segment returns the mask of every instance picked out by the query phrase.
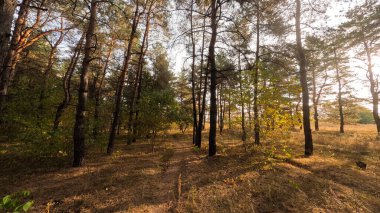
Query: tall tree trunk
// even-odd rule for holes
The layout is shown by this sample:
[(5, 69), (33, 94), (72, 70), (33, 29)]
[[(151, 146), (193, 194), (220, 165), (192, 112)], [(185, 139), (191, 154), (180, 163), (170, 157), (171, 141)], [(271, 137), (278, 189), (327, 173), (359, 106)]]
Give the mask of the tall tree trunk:
[(90, 18), (87, 31), (86, 32), (86, 39), (84, 53), (84, 58), (82, 64), (79, 89), (78, 92), (78, 102), (76, 110), (76, 120), (74, 128), (74, 137), (73, 135), (74, 143), (74, 155), (73, 166), (76, 167), (82, 166), (84, 158), (85, 152), (85, 141), (86, 131), (85, 131), (87, 119), (88, 119), (87, 106), (88, 90), (89, 66), (92, 59), (91, 56), (92, 49), (94, 48), (92, 43), (96, 25), (97, 5), (97, 0), (92, 0), (90, 8)]
[(244, 143), (246, 141), (246, 137), (245, 120), (245, 103), (243, 93), (242, 80), (243, 82), (242, 74), (240, 58), (240, 52), (238, 55), (238, 68), (240, 72), (239, 75), (239, 88), (240, 92), (241, 106), (242, 107), (241, 114), (242, 119), (241, 124), (242, 132), (242, 136), (241, 138)]
[(306, 66), (306, 60), (304, 50), (302, 46), (301, 31), (301, 22), (300, 24), (301, 16), (301, 0), (296, 0), (296, 39), (298, 56), (300, 72), (300, 81), (302, 89), (302, 98), (303, 120), (303, 125), (305, 140), (305, 156), (309, 156), (313, 154), (313, 146), (311, 129), (310, 124), (310, 117), (309, 96)]
[(136, 122), (137, 116), (134, 120), (134, 114), (136, 110), (136, 107), (138, 103), (138, 99), (140, 98), (141, 88), (141, 83), (144, 65), (144, 60), (148, 47), (147, 42), (148, 44), (148, 40), (150, 28), (150, 16), (152, 7), (153, 7), (154, 2), (153, 0), (151, 4), (149, 7), (146, 19), (146, 26), (142, 42), (140, 49), (140, 53), (138, 62), (138, 66), (135, 81), (134, 79), (133, 93), (131, 98), (129, 115), (128, 128), (128, 139), (127, 143), (130, 144), (136, 140), (136, 129), (135, 131), (136, 126)]
[(312, 98), (314, 113), (314, 121), (315, 131), (319, 131), (319, 125), (318, 110), (317, 99), (317, 95), (316, 74), (314, 68), (312, 71)]
[(373, 115), (377, 129), (378, 136), (379, 134), (380, 136), (380, 119), (378, 111), (379, 95), (378, 89), (377, 86), (378, 82), (375, 80), (374, 75), (372, 68), (372, 60), (371, 51), (366, 41), (364, 41), (363, 44), (366, 52), (367, 58), (367, 75), (370, 82), (370, 90), (372, 97), (373, 111)]
[(228, 129), (231, 129), (231, 93), (229, 90), (228, 99)]
[(221, 83), (219, 87), (220, 88), (219, 91), (219, 131), (220, 135), (222, 135), (224, 127), (224, 119), (225, 99), (223, 97), (223, 84)]
[(120, 118), (122, 99), (124, 88), (125, 87), (126, 75), (128, 71), (129, 66), (129, 62), (132, 54), (132, 47), (135, 36), (136, 36), (137, 28), (140, 16), (139, 11), (139, 4), (137, 0), (136, 2), (136, 7), (133, 20), (131, 32), (129, 40), (126, 54), (122, 71), (119, 77), (118, 84), (115, 96), (115, 110), (114, 110), (110, 133), (107, 150), (107, 152), (110, 156), (113, 153), (115, 137), (117, 131)]
[(336, 50), (334, 48), (334, 57), (335, 65), (336, 77), (338, 84), (338, 106), (339, 110), (340, 124), (340, 133), (344, 133), (344, 117), (343, 108), (342, 91), (342, 80), (340, 74), (338, 65), (337, 60)]
[(319, 102), (323, 89), (327, 84), (327, 80), (328, 76), (326, 70), (325, 73), (324, 80), (323, 84), (319, 87), (319, 90), (317, 90), (316, 77), (316, 75), (315, 70), (312, 70), (312, 81), (313, 85), (312, 90), (312, 96), (314, 115), (314, 120), (315, 130), (318, 131), (319, 131), (319, 115), (318, 110)]
[(256, 2), (257, 6), (256, 11), (257, 9), (256, 20), (256, 47), (255, 60), (254, 81), (254, 107), (253, 105), (254, 111), (254, 130), (255, 144), (258, 145), (260, 144), (260, 125), (259, 120), (258, 99), (258, 85), (259, 71), (260, 51), (260, 8), (259, 1)]
[(241, 100), (241, 108), (242, 106), (241, 114), (242, 120), (241, 120), (242, 136), (242, 141), (244, 142), (246, 141), (246, 137), (245, 120), (245, 106), (243, 94), (241, 78), (241, 72), (240, 75), (240, 80), (239, 84)]
[(215, 48), (217, 33), (217, 10), (218, 12), (217, 0), (211, 0), (211, 27), (212, 31), (211, 36), (209, 48), (208, 60), (210, 65), (210, 70), (211, 74), (210, 81), (210, 120), (209, 143), (209, 156), (212, 156), (216, 154), (216, 136), (217, 114), (217, 106), (216, 97), (217, 75), (217, 70), (215, 56)]
[(190, 19), (191, 31), (192, 52), (192, 57), (191, 74), (191, 78), (192, 104), (193, 124), (193, 135), (192, 133), (193, 139), (193, 143), (195, 146), (196, 142), (197, 122), (197, 113), (196, 106), (195, 87), (195, 63), (196, 55), (195, 51), (196, 51), (195, 45), (195, 41), (193, 29), (193, 14), (194, 0), (192, 0), (191, 3)]
[(13, 79), (16, 66), (18, 60), (20, 56), (21, 50), (19, 47), (19, 43), (21, 38), (22, 31), (26, 24), (29, 9), (29, 5), (31, 0), (23, 0), (20, 5), (18, 15), (12, 35), (11, 42), (5, 57), (3, 65), (1, 74), (0, 89), (0, 113), (2, 113), (8, 94), (8, 89)]
[[(202, 29), (203, 27), (202, 37), (201, 56), (200, 77), (200, 82), (199, 89), (201, 94), (202, 90), (202, 76), (204, 71), (204, 80), (203, 91), (201, 108), (199, 110), (199, 115), (197, 128), (196, 137), (196, 146), (201, 149), (202, 139), (202, 130), (204, 130), (204, 126), (205, 122), (204, 121), (205, 117), (206, 99), (208, 83), (208, 67), (209, 63), (207, 63), (207, 66), (205, 70), (204, 65), (204, 56), (205, 36), (205, 25), (206, 17), (204, 17), (203, 20), (203, 24)], [(199, 100), (201, 95), (199, 93)]]
[(55, 117), (53, 127), (54, 132), (58, 129), (61, 119), (62, 116), (65, 110), (68, 106), (72, 98), (71, 91), (71, 79), (75, 69), (80, 56), (84, 39), (84, 35), (83, 33), (75, 48), (68, 67), (63, 79), (63, 83), (64, 97), (62, 101), (59, 105), (57, 109)]
[[(7, 51), (8, 53), (9, 44), (11, 36), (11, 30), (14, 12), (15, 13), (17, 2), (16, 0), (0, 0), (0, 27), (1, 25), (0, 32), (0, 63), (1, 69), (3, 65), (6, 55)], [(0, 68), (0, 72), (2, 72), (2, 69), (1, 70)]]
[(112, 38), (109, 49), (106, 55), (106, 59), (104, 64), (100, 80), (99, 82), (96, 82), (95, 101), (94, 120), (95, 124), (93, 130), (93, 137), (96, 139), (99, 133), (99, 122), (100, 110), (101, 100), (102, 90), (105, 78), (105, 77), (107, 73), (108, 66), (110, 59), (115, 43), (115, 39), (113, 38)]
[(251, 107), (251, 98), (249, 98), (248, 103), (247, 109), (248, 113), (247, 111), (248, 115), (248, 128), (251, 129), (252, 127), (252, 122)]

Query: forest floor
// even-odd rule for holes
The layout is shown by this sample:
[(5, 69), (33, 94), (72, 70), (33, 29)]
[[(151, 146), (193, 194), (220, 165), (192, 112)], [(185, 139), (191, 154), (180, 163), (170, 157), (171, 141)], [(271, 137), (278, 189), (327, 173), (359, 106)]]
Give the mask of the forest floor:
[[(244, 145), (239, 139), (239, 132), (226, 130), (223, 136), (218, 136), (218, 154), (213, 157), (207, 157), (207, 149), (193, 149), (190, 134), (170, 133), (167, 137), (158, 139), (153, 153), (150, 141), (141, 141), (128, 146), (120, 139), (112, 157), (106, 155), (104, 149), (96, 148), (89, 150), (84, 167), (71, 169), (69, 156), (37, 158), (26, 157), (14, 152), (12, 145), (0, 144), (0, 196), (23, 190), (29, 190), (35, 203), (32, 212), (380, 212), (380, 142), (376, 135), (375, 125), (348, 125), (344, 135), (338, 133), (336, 125), (322, 124), (320, 132), (313, 132), (315, 153), (312, 157), (303, 157), (303, 145), (301, 132), (292, 133), (287, 139), (273, 142), (266, 141), (259, 147), (250, 146), (248, 142)], [(368, 164), (364, 171), (355, 165), (358, 159)], [(207, 148), (207, 135), (205, 135), (203, 145)]]

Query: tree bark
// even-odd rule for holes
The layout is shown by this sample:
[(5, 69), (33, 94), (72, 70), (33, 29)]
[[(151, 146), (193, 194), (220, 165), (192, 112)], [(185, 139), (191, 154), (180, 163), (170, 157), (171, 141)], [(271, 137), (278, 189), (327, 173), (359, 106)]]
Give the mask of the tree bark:
[(302, 99), (303, 121), (303, 125), (305, 141), (305, 156), (309, 156), (313, 154), (313, 146), (311, 129), (310, 122), (310, 117), (309, 96), (306, 66), (306, 59), (304, 51), (302, 44), (301, 33), (301, 0), (296, 0), (296, 38), (298, 57), (300, 73), (300, 81), (302, 89)]
[(372, 97), (373, 110), (372, 111), (375, 122), (377, 129), (377, 134), (380, 135), (380, 119), (378, 111), (379, 95), (378, 89), (377, 86), (378, 82), (376, 82), (372, 68), (372, 59), (370, 47), (369, 47), (367, 42), (365, 40), (363, 43), (367, 57), (367, 75), (370, 82), (370, 90)]
[(82, 64), (80, 79), (80, 83), (78, 93), (78, 102), (76, 110), (76, 120), (74, 128), (74, 133), (73, 137), (74, 143), (74, 155), (73, 166), (76, 167), (82, 166), (84, 158), (85, 153), (86, 123), (88, 118), (87, 107), (88, 92), (89, 66), (92, 59), (91, 56), (92, 49), (94, 48), (92, 43), (96, 25), (97, 5), (97, 0), (92, 0), (90, 8), (90, 18), (88, 26), (86, 33), (86, 39), (84, 53), (84, 58)]
[(217, 12), (218, 8), (217, 4), (217, 0), (211, 0), (211, 27), (212, 31), (211, 36), (209, 48), (208, 60), (210, 65), (210, 70), (211, 74), (210, 81), (210, 120), (209, 143), (209, 156), (214, 156), (216, 153), (216, 136), (217, 114), (217, 105), (216, 96), (217, 74), (217, 70), (215, 56), (215, 48), (217, 33)]
[(319, 131), (319, 127), (318, 110), (317, 99), (316, 76), (315, 70), (312, 70), (312, 84), (313, 82), (312, 89), (313, 87), (312, 93), (313, 97), (312, 97), (314, 113), (314, 119), (315, 131)]
[(254, 81), (254, 104), (253, 108), (254, 112), (254, 130), (255, 144), (258, 145), (260, 144), (260, 127), (259, 120), (258, 99), (258, 82), (259, 74), (258, 76), (259, 70), (259, 66), (260, 54), (259, 56), (260, 50), (260, 8), (259, 1), (257, 1), (257, 6), (256, 11), (257, 9), (256, 20), (256, 47), (255, 60)]
[[(200, 74), (200, 82), (199, 89), (201, 94), (202, 90), (202, 76), (204, 71), (204, 83), (201, 108), (199, 110), (199, 116), (197, 128), (196, 137), (196, 146), (201, 149), (202, 139), (202, 130), (204, 130), (205, 109), (206, 105), (206, 101), (208, 78), (208, 63), (206, 69), (204, 69), (204, 56), (205, 36), (205, 25), (206, 17), (204, 17), (203, 22), (203, 27), (202, 25), (203, 30), (202, 35), (201, 59)], [(201, 95), (199, 93), (199, 100)]]
[(312, 90), (312, 98), (314, 114), (314, 119), (315, 131), (319, 131), (319, 115), (318, 110), (319, 102), (323, 89), (327, 84), (327, 80), (328, 76), (325, 70), (324, 83), (319, 87), (319, 90), (317, 90), (316, 75), (315, 70), (312, 70), (312, 85), (313, 83)]
[(139, 11), (139, 4), (137, 0), (136, 2), (136, 7), (133, 20), (131, 32), (129, 40), (123, 67), (122, 71), (119, 77), (118, 84), (115, 96), (115, 109), (113, 115), (112, 123), (111, 125), (109, 139), (108, 143), (107, 152), (110, 156), (113, 153), (114, 145), (115, 138), (118, 127), (120, 116), (122, 100), (123, 93), (125, 85), (126, 77), (128, 70), (129, 66), (129, 62), (131, 58), (132, 52), (132, 47), (135, 36), (136, 36), (137, 28), (140, 16)]
[(1, 74), (0, 89), (0, 113), (2, 112), (7, 99), (8, 93), (8, 88), (14, 76), (17, 62), (20, 56), (21, 50), (19, 47), (19, 43), (21, 39), (21, 35), (22, 31), (26, 24), (29, 6), (31, 0), (23, 0), (20, 6), (17, 19), (15, 25), (12, 35), (11, 42), (5, 57), (3, 65)]
[(222, 135), (224, 127), (224, 118), (225, 104), (225, 100), (223, 96), (223, 84), (221, 83), (219, 87), (219, 131), (220, 135)]
[(144, 60), (148, 47), (147, 43), (148, 43), (149, 34), (150, 28), (150, 17), (152, 8), (154, 4), (154, 0), (149, 7), (146, 19), (146, 26), (142, 42), (140, 49), (140, 53), (138, 62), (138, 66), (133, 88), (133, 93), (131, 98), (129, 115), (128, 128), (128, 136), (127, 143), (130, 144), (136, 141), (136, 132), (135, 127), (136, 129), (137, 115), (134, 120), (134, 116), (136, 109), (136, 107), (138, 103), (138, 99), (140, 98), (143, 69), (144, 67)]
[(246, 141), (246, 137), (245, 120), (245, 106), (243, 93), (242, 80), (242, 75), (240, 59), (240, 52), (238, 55), (238, 68), (240, 72), (239, 75), (239, 86), (241, 102), (241, 108), (242, 106), (241, 115), (242, 119), (241, 124), (242, 132), (242, 136), (241, 138), (244, 143)]
[(110, 59), (115, 43), (115, 39), (113, 38), (112, 38), (109, 49), (106, 55), (106, 60), (104, 64), (101, 76), (99, 83), (96, 82), (95, 101), (94, 119), (95, 125), (94, 123), (93, 133), (93, 137), (96, 139), (99, 133), (99, 124), (100, 108), (101, 102), (102, 90), (105, 78), (105, 77), (107, 73), (108, 66)]
[[(0, 0), (0, 27), (1, 25), (0, 32), (0, 66), (2, 67), (4, 63), (5, 58), (8, 51), (11, 35), (11, 30), (14, 12), (15, 13), (17, 2), (16, 0)], [(1, 68), (0, 72), (2, 72)]]
[(82, 35), (76, 46), (74, 50), (73, 56), (71, 58), (70, 63), (65, 74), (63, 79), (63, 83), (64, 97), (62, 101), (59, 105), (57, 109), (55, 117), (53, 127), (54, 132), (58, 129), (61, 119), (62, 116), (65, 110), (68, 106), (72, 98), (71, 91), (71, 79), (75, 69), (80, 56), (84, 39), (84, 34), (82, 34)]
[(192, 133), (193, 139), (193, 143), (195, 146), (196, 142), (197, 122), (197, 111), (196, 106), (195, 87), (195, 63), (196, 55), (195, 50), (196, 52), (195, 44), (195, 40), (193, 30), (193, 14), (194, 0), (191, 1), (190, 19), (190, 23), (191, 29), (190, 29), (192, 48), (192, 56), (191, 75), (191, 84), (192, 104), (193, 124), (193, 135)]
[(342, 91), (342, 85), (341, 78), (338, 65), (337, 60), (336, 50), (334, 48), (334, 57), (335, 65), (336, 77), (338, 84), (338, 106), (339, 110), (340, 124), (340, 133), (344, 133), (344, 117), (343, 108)]
[[(206, 101), (207, 89), (208, 85), (208, 81), (207, 72), (205, 75), (204, 83), (204, 87), (202, 99), (202, 105), (201, 110), (199, 114), (198, 126), (197, 130), (196, 139), (196, 144), (198, 148), (201, 148), (202, 140), (202, 130), (204, 130), (205, 123), (205, 119)], [(207, 67), (206, 69), (208, 69)]]

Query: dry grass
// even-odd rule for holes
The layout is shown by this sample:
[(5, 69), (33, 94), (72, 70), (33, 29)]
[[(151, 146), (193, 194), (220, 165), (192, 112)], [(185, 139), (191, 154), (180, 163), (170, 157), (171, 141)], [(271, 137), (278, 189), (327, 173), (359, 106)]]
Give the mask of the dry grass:
[[(249, 146), (249, 142), (244, 145), (239, 139), (239, 131), (226, 131), (223, 136), (218, 136), (218, 154), (214, 157), (207, 157), (207, 149), (198, 150), (191, 147), (191, 134), (182, 135), (171, 131), (170, 136), (159, 141), (153, 154), (149, 141), (142, 141), (129, 146), (120, 140), (115, 156), (110, 157), (96, 150), (92, 150), (87, 158), (86, 166), (82, 168), (71, 168), (67, 158), (53, 159), (45, 159), (48, 163), (41, 165), (39, 161), (7, 156), (12, 162), (1, 164), (4, 168), (0, 174), (0, 195), (26, 189), (30, 190), (36, 203), (33, 212), (75, 212), (230, 212), (380, 212), (380, 142), (377, 138), (374, 125), (347, 125), (345, 135), (338, 134), (336, 125), (321, 123), (321, 131), (313, 133), (315, 144), (315, 155), (308, 158), (303, 157), (303, 139), (301, 133), (293, 133), (288, 141), (265, 143), (259, 147)], [(361, 170), (354, 164), (358, 159), (367, 163), (367, 170)], [(207, 135), (204, 135), (204, 146), (207, 145)]]

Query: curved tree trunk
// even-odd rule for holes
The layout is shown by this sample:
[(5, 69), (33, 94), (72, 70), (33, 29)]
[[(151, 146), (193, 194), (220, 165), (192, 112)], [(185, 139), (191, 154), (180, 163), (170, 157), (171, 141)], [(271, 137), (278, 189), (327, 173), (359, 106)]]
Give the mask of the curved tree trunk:
[(56, 55), (58, 46), (61, 44), (64, 38), (64, 35), (62, 31), (57, 41), (53, 44), (49, 41), (51, 49), (49, 54), (48, 63), (46, 68), (43, 74), (43, 79), (42, 83), (41, 88), (39, 99), (39, 107), (38, 105), (39, 113), (39, 117), (41, 118), (44, 113), (44, 108), (45, 110), (44, 103), (46, 96), (46, 92), (48, 85), (48, 80), (53, 68), (54, 63), (54, 59)]
[(81, 52), (84, 39), (84, 34), (82, 34), (82, 35), (76, 46), (72, 57), (69, 65), (63, 79), (63, 83), (64, 97), (62, 101), (57, 108), (57, 109), (54, 121), (53, 128), (54, 131), (58, 129), (61, 119), (62, 116), (65, 110), (68, 106), (70, 102), (72, 97), (71, 92), (71, 79), (76, 66), (80, 56), (80, 52)]

